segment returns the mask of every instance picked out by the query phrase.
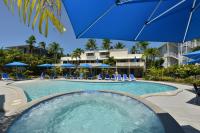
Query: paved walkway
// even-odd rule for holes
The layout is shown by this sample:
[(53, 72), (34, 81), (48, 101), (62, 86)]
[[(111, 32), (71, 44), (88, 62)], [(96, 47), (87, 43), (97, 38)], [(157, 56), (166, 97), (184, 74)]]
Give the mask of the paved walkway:
[(182, 126), (186, 133), (200, 133), (200, 98), (198, 104), (195, 104), (196, 100), (195, 96), (196, 96), (192, 91), (191, 87), (187, 88), (184, 88), (183, 92), (178, 93), (176, 96), (155, 96), (144, 98), (155, 104), (161, 108), (165, 111), (172, 115), (181, 126)]
[(27, 102), (26, 96), (25, 95), (23, 91), (19, 88), (11, 86), (5, 85), (9, 82), (6, 82), (0, 81), (0, 109), (1, 113), (2, 111), (6, 113), (6, 115), (10, 113), (9, 112), (14, 110), (26, 104)]

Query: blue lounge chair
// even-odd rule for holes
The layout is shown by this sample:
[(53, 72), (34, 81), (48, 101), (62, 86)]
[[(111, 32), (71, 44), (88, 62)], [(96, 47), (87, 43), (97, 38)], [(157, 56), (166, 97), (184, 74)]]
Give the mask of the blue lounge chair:
[(72, 79), (79, 79), (79, 77), (75, 74), (74, 74), (69, 77)]
[(113, 74), (111, 78), (111, 80), (116, 80), (117, 79), (115, 74)]
[(44, 72), (42, 72), (40, 76), (40, 79), (43, 80), (46, 78), (49, 79), (52, 78)]
[(117, 80), (120, 81), (122, 81), (122, 77), (121, 74), (118, 74), (117, 76)]
[(68, 74), (64, 74), (64, 76), (63, 76), (66, 80), (68, 78)]
[(2, 75), (2, 80), (10, 80), (10, 79), (7, 73), (2, 73), (1, 77)]
[(102, 80), (102, 74), (99, 74), (98, 76), (98, 80)]
[(52, 73), (50, 77), (50, 79), (55, 79), (57, 77), (55, 73)]
[(91, 74), (89, 74), (88, 77), (88, 79), (92, 80), (93, 79), (93, 75)]
[(128, 79), (127, 74), (123, 74), (123, 81), (128, 81)]
[(16, 74), (16, 79), (19, 80), (24, 80), (25, 78), (25, 76), (23, 74), (19, 73)]
[(43, 71), (40, 76), (41, 81), (42, 80), (45, 79), (45, 73)]
[(110, 78), (109, 74), (106, 74), (105, 79), (106, 80), (110, 80)]
[(133, 74), (130, 74), (129, 77), (130, 82), (131, 81), (135, 81), (136, 80)]
[(83, 73), (80, 73), (78, 80), (79, 79), (83, 79)]

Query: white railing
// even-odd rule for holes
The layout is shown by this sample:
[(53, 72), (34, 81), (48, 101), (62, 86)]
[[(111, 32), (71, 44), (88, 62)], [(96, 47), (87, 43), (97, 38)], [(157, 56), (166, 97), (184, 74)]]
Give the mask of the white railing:
[(89, 60), (93, 60), (96, 59), (96, 56), (87, 56), (86, 58)]
[(100, 55), (100, 58), (106, 58), (110, 55)]
[(144, 67), (145, 63), (143, 62), (117, 62), (116, 65), (119, 66), (124, 67), (135, 66), (140, 67)]
[(178, 58), (178, 54), (171, 52), (167, 53), (166, 54), (165, 52), (164, 57), (169, 57), (170, 56), (171, 57)]

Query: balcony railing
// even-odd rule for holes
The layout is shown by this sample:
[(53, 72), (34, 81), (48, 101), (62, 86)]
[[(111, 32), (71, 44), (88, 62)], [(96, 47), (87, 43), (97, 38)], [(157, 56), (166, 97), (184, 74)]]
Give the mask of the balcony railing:
[(93, 60), (96, 59), (96, 56), (87, 56), (86, 58), (89, 60)]
[(166, 54), (165, 52), (164, 57), (169, 57), (170, 56), (171, 57), (178, 58), (178, 54), (171, 52), (167, 53)]
[(133, 67), (144, 67), (145, 63), (143, 62), (117, 62), (116, 64), (117, 66), (126, 67), (130, 67), (128, 66)]
[(100, 58), (105, 58), (109, 57), (109, 55), (100, 55)]

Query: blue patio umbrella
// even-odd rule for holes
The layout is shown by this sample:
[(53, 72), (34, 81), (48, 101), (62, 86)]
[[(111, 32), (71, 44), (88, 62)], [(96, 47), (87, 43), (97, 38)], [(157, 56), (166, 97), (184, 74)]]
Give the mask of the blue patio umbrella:
[(101, 68), (110, 68), (110, 65), (106, 64), (102, 64), (97, 67)]
[(9, 67), (24, 67), (29, 65), (21, 62), (11, 62), (13, 63), (9, 63), (4, 66)]
[[(52, 64), (40, 64), (42, 65), (38, 65), (38, 67), (43, 68), (50, 69), (56, 66)], [(55, 69), (53, 75), (51, 75), (51, 78), (54, 79), (54, 77), (56, 74), (55, 73)], [(45, 74), (45, 72), (42, 73)], [(42, 75), (42, 74), (41, 73), (41, 75)]]
[(84, 64), (80, 64), (79, 67), (82, 68), (91, 68), (93, 67), (89, 64), (85, 63)]
[(55, 66), (51, 64), (40, 64), (42, 65), (38, 65), (38, 67), (47, 68), (51, 68)]
[(148, 41), (171, 42), (183, 42), (191, 40), (200, 37), (200, 27), (199, 23), (200, 13), (200, 0), (63, 0), (63, 3), (72, 24), (75, 34), (77, 38), (105, 38), (121, 40), (140, 41)]
[(64, 68), (71, 68), (75, 67), (75, 65), (70, 63), (65, 63), (67, 64), (62, 64), (61, 67)]
[(19, 75), (17, 74), (18, 68), (19, 67), (25, 67), (29, 65), (21, 62), (11, 62), (13, 63), (9, 63), (4, 66), (9, 67), (15, 67), (16, 68), (16, 72), (15, 72), (17, 80), (18, 78), (19, 80)]
[(198, 51), (193, 52), (186, 54), (182, 55), (184, 56), (195, 60), (197, 59), (200, 59), (200, 50)]
[(200, 57), (199, 59), (188, 61), (190, 62), (186, 62), (189, 64), (193, 64), (200, 63)]

